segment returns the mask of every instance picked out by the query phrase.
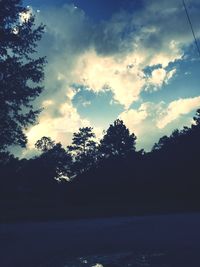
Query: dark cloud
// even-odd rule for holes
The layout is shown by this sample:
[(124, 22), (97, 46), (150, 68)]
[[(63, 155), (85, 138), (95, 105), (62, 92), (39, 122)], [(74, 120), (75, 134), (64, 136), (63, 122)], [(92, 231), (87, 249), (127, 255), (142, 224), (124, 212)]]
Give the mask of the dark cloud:
[(132, 23), (131, 25), (132, 18), (132, 14), (128, 13), (124, 11), (121, 11), (120, 13), (113, 15), (111, 19), (109, 21), (105, 21), (101, 23), (102, 24), (96, 26), (96, 30), (94, 36), (94, 45), (97, 53), (103, 55), (109, 55), (118, 54), (118, 55), (126, 52), (130, 52), (132, 49), (132, 45), (133, 43), (136, 30), (134, 25)]

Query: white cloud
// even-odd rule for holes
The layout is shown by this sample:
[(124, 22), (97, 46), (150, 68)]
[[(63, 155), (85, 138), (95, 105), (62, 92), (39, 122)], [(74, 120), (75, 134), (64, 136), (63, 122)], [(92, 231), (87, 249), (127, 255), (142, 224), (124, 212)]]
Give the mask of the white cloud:
[(29, 141), (28, 143), (28, 147), (29, 149), (33, 149), (35, 144), (37, 140), (44, 136), (46, 136), (50, 137), (58, 142), (60, 142), (64, 145), (68, 145), (70, 144), (73, 133), (78, 131), (79, 128), (87, 126), (90, 126), (90, 122), (86, 119), (82, 119), (75, 108), (70, 103), (66, 103), (57, 108), (60, 114), (61, 115), (54, 118), (53, 118), (48, 114), (48, 110), (45, 110), (42, 114), (39, 120), (38, 124), (30, 128), (26, 133)]
[(54, 104), (53, 100), (49, 99), (45, 100), (42, 102), (42, 107), (45, 108), (52, 106)]
[(90, 90), (97, 93), (109, 89), (113, 92), (115, 100), (127, 108), (135, 101), (138, 100), (141, 91), (145, 83), (144, 73), (139, 69), (137, 65), (134, 67), (128, 67), (133, 62), (137, 61), (141, 61), (143, 58), (139, 59), (139, 54), (132, 59), (124, 58), (118, 61), (115, 57), (109, 56), (100, 56), (93, 50), (85, 53), (79, 60), (75, 69), (74, 73), (74, 77), (78, 83), (82, 83)]
[(166, 76), (165, 82), (168, 83), (172, 77), (176, 74), (176, 69), (173, 69), (169, 71)]
[(146, 83), (145, 90), (147, 91), (151, 91), (153, 86), (153, 90), (155, 91), (163, 86), (163, 84), (168, 84), (170, 80), (175, 74), (176, 73), (176, 69), (173, 69), (169, 71), (164, 70), (166, 69), (160, 68), (158, 68), (153, 70), (150, 77), (146, 79)]
[(120, 114), (119, 118), (122, 119), (127, 126), (130, 130), (130, 131), (135, 133), (137, 136), (141, 134), (140, 133), (142, 129), (141, 125), (143, 122), (148, 116), (148, 105), (147, 103), (143, 103), (138, 110), (131, 109), (125, 111)]
[(199, 108), (200, 106), (200, 96), (198, 97), (183, 99), (176, 100), (170, 103), (165, 111), (163, 111), (163, 113), (157, 122), (157, 127), (161, 129), (165, 127), (170, 123), (177, 119), (181, 116), (189, 113)]
[(156, 104), (150, 102), (146, 102), (142, 104), (141, 104), (139, 108), (137, 109), (131, 109), (127, 111), (123, 112), (119, 115), (119, 118), (123, 120), (125, 124), (129, 129), (131, 133), (134, 133), (137, 137), (137, 141), (136, 145), (137, 149), (141, 149), (144, 148), (148, 151), (151, 150), (151, 149), (153, 145), (162, 135), (161, 131), (156, 127), (156, 123), (155, 119), (162, 108), (163, 102)]
[[(192, 104), (177, 102), (185, 108), (176, 108), (175, 101), (171, 103), (165, 113), (162, 104), (158, 105), (143, 103), (138, 110), (130, 109), (131, 104), (141, 99), (141, 92), (150, 86), (161, 89), (163, 84), (168, 83), (175, 74), (177, 69), (168, 70), (169, 64), (182, 59), (184, 54), (184, 47), (190, 45), (193, 40), (183, 10), (172, 0), (162, 1), (144, 1), (145, 7), (141, 10), (135, 11), (133, 16), (126, 12), (120, 12), (114, 15), (110, 20), (97, 25), (90, 21), (82, 10), (71, 5), (60, 7), (43, 8), (40, 13), (36, 13), (37, 19), (47, 25), (45, 34), (39, 46), (40, 54), (47, 56), (48, 63), (45, 72), (45, 91), (37, 100), (36, 105), (46, 107), (39, 119), (39, 124), (30, 128), (28, 132), (29, 142), (29, 147), (33, 147), (35, 141), (45, 135), (65, 144), (70, 141), (71, 135), (81, 126), (90, 125), (89, 119), (82, 117), (73, 106), (72, 101), (79, 90), (73, 88), (73, 84), (85, 85), (90, 90), (97, 93), (109, 89), (114, 94), (111, 103), (119, 103), (124, 106), (124, 111), (120, 116), (129, 127), (133, 131), (140, 137), (144, 134), (143, 140), (153, 140), (153, 133), (156, 137), (156, 130), (165, 128), (172, 121), (193, 109), (185, 106), (197, 106), (198, 101)], [(143, 71), (146, 66), (162, 65), (154, 70), (148, 79)], [(194, 22), (198, 21), (198, 14), (193, 9), (192, 13)], [(83, 105), (90, 104), (84, 101)]]
[[(48, 53), (47, 57), (49, 62), (46, 72), (46, 86), (51, 94), (55, 96), (55, 87), (59, 86), (59, 97), (66, 91), (66, 85), (74, 83), (78, 83), (86, 85), (94, 92), (104, 91), (106, 86), (112, 90), (115, 99), (127, 109), (132, 103), (138, 100), (146, 82), (143, 71), (146, 66), (161, 64), (160, 77), (158, 77), (158, 70), (153, 74), (151, 82), (153, 86), (161, 86), (163, 79), (168, 80), (172, 77), (172, 72), (166, 73), (165, 67), (170, 63), (181, 58), (183, 54), (180, 41), (176, 37), (174, 28), (173, 30), (174, 34), (167, 40), (168, 33), (166, 31), (161, 34), (159, 29), (165, 26), (166, 21), (166, 17), (159, 23), (153, 18), (146, 17), (146, 8), (139, 14), (135, 13), (134, 19), (125, 12), (113, 15), (110, 21), (97, 25), (92, 24), (80, 9), (74, 10), (74, 5), (65, 5), (65, 8), (56, 8), (43, 10), (42, 15), (38, 15), (41, 20), (47, 25), (46, 36), (42, 47), (48, 47)], [(122, 37), (124, 32), (129, 29), (129, 33), (126, 38)], [(151, 5), (147, 7), (152, 12)], [(141, 14), (144, 21), (141, 22)], [(47, 53), (46, 49), (41, 52)], [(131, 29), (136, 29), (132, 33)], [(141, 28), (140, 24), (144, 25)]]
[[(163, 68), (159, 68), (152, 71), (151, 77), (147, 79), (145, 78), (145, 74), (143, 70), (146, 66), (146, 64), (151, 62), (151, 60), (147, 62), (148, 55), (148, 51), (145, 53), (141, 53), (137, 50), (129, 53), (128, 55), (124, 56), (119, 59), (111, 55), (98, 55), (95, 50), (92, 49), (84, 53), (79, 59), (73, 73), (74, 81), (80, 84), (82, 84), (90, 90), (96, 93), (109, 89), (113, 92), (114, 100), (116, 101), (125, 107), (127, 110), (131, 104), (139, 100), (141, 92), (146, 88), (148, 90), (149, 86), (152, 86), (156, 88), (160, 88), (164, 83), (168, 83), (171, 78), (173, 77), (176, 72), (176, 69), (174, 69), (167, 71)], [(171, 59), (169, 57), (168, 62), (169, 65)], [(162, 64), (162, 59), (160, 59), (159, 63)], [(180, 56), (178, 54), (177, 58)]]
[(155, 142), (158, 142), (159, 138), (165, 135), (170, 135), (175, 128), (180, 130), (185, 126), (190, 127), (194, 122), (190, 113), (200, 107), (200, 97), (195, 97), (197, 98), (183, 99), (171, 102), (167, 107), (167, 104), (163, 102), (160, 102), (156, 104), (152, 102), (146, 102), (140, 105), (139, 109), (132, 109), (122, 112), (118, 117), (123, 120), (125, 124), (129, 129), (131, 133), (132, 131), (137, 137), (137, 149), (145, 148), (145, 150), (150, 151)]
[(155, 85), (155, 86), (159, 86), (160, 87), (163, 83), (166, 77), (166, 70), (165, 70), (161, 68), (157, 69), (156, 69), (152, 71), (152, 76), (149, 81), (151, 83)]
[(74, 88), (70, 87), (65, 91), (67, 91), (66, 94), (67, 97), (70, 101), (73, 100), (74, 97), (79, 90), (75, 90)]

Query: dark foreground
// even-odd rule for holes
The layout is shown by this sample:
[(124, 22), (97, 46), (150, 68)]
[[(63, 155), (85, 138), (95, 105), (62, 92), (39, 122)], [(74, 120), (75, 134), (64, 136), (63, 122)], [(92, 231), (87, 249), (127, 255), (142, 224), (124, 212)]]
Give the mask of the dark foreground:
[(0, 267), (69, 267), (75, 266), (96, 267), (138, 266), (161, 267), (192, 267), (200, 266), (200, 214), (180, 214), (178, 215), (167, 215), (102, 219), (80, 220), (56, 222), (30, 223), (0, 224)]

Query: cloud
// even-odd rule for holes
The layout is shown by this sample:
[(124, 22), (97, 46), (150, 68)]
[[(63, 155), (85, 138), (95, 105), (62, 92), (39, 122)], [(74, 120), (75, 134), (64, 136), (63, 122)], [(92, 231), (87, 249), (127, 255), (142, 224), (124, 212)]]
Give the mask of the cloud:
[(141, 130), (141, 125), (143, 122), (148, 116), (148, 103), (143, 103), (139, 108), (138, 110), (131, 109), (125, 111), (120, 114), (119, 118), (123, 120), (128, 127), (129, 127), (130, 131), (134, 132), (137, 135), (139, 135), (142, 129)]
[[(114, 14), (110, 20), (94, 26), (96, 32), (90, 36), (91, 40), (91, 46), (79, 58), (74, 74), (74, 79), (81, 84), (83, 84), (91, 90), (97, 93), (103, 91), (107, 88), (113, 92), (114, 101), (120, 102), (127, 110), (133, 102), (138, 101), (143, 90), (148, 90), (150, 88), (158, 89), (169, 82), (176, 72), (175, 68), (169, 68), (169, 64), (183, 59), (185, 47), (191, 44), (193, 40), (183, 8), (179, 4), (172, 2), (160, 1), (156, 4), (151, 1), (144, 1), (144, 6), (143, 10), (136, 11), (132, 14), (128, 12), (122, 11), (117, 14)], [(153, 71), (149, 79), (145, 79), (144, 67), (159, 65), (162, 67)], [(157, 15), (157, 10), (161, 11)]]
[(91, 101), (85, 101), (81, 104), (85, 107), (86, 107), (91, 105)]
[(177, 70), (175, 69), (170, 70), (166, 75), (165, 80), (166, 83), (169, 83), (170, 79), (174, 76)]
[(152, 71), (152, 76), (149, 80), (150, 83), (155, 85), (156, 86), (160, 87), (160, 85), (161, 87), (166, 77), (166, 73), (165, 69), (159, 68), (160, 69), (156, 69)]
[(182, 99), (176, 100), (170, 103), (165, 111), (162, 112), (165, 113), (160, 116), (162, 117), (158, 119), (157, 123), (157, 127), (161, 129), (166, 127), (169, 124), (175, 120), (177, 120), (179, 117), (189, 113), (199, 108), (200, 106), (200, 96), (197, 97), (184, 99)]
[[(144, 70), (146, 66), (147, 54), (135, 51), (119, 59), (112, 56), (106, 56), (98, 55), (94, 49), (92, 49), (83, 54), (79, 59), (76, 67), (74, 73), (74, 77), (77, 83), (84, 85), (87, 89), (97, 93), (108, 90), (111, 90), (113, 94), (114, 100), (122, 105), (127, 109), (134, 102), (138, 101), (141, 93), (144, 89), (147, 90), (152, 87), (156, 88), (160, 88), (164, 83), (167, 84), (174, 75), (176, 73), (176, 69), (167, 70), (163, 68), (159, 68), (152, 71), (151, 77), (146, 77)], [(158, 62), (162, 64), (162, 61)]]
[(78, 131), (79, 128), (87, 126), (90, 126), (90, 122), (86, 119), (82, 119), (75, 108), (73, 107), (71, 103), (64, 103), (58, 107), (59, 116), (52, 118), (48, 113), (48, 109), (44, 110), (44, 112), (42, 113), (38, 124), (30, 128), (26, 133), (29, 140), (28, 147), (30, 149), (34, 149), (34, 146), (37, 140), (44, 136), (46, 136), (50, 137), (58, 142), (60, 142), (65, 146), (70, 144), (73, 133)]
[(47, 108), (53, 105), (54, 104), (53, 100), (49, 99), (46, 100), (45, 99), (42, 103), (42, 107), (44, 108)]
[[(165, 0), (157, 1), (151, 0), (145, 2), (144, 8), (141, 14), (135, 18), (137, 24), (143, 24), (145, 29), (146, 27), (156, 29), (144, 38), (144, 43), (148, 48), (149, 44), (152, 48), (157, 50), (157, 54), (164, 50), (171, 54), (178, 51), (182, 46), (183, 44), (187, 44), (193, 42), (193, 37), (191, 31), (185, 12), (183, 5), (181, 1), (175, 1), (171, 0), (167, 1)], [(200, 32), (197, 26), (199, 21), (198, 12), (200, 5), (198, 0), (194, 0), (190, 5), (188, 3), (188, 11), (192, 19), (196, 33), (199, 37)]]
[(169, 71), (168, 71), (163, 68), (156, 68), (158, 69), (154, 69), (151, 73), (151, 76), (146, 79), (146, 83), (145, 90), (147, 91), (151, 91), (153, 87), (154, 92), (155, 91), (161, 88), (164, 84), (168, 84), (171, 78), (175, 75), (176, 71), (176, 69), (175, 68)]
[(142, 103), (138, 109), (130, 109), (121, 113), (118, 117), (123, 120), (126, 126), (129, 128), (130, 132), (134, 133), (137, 137), (137, 142), (136, 146), (138, 150), (139, 149), (145, 148), (145, 150), (150, 151), (153, 145), (163, 134), (161, 130), (157, 128), (156, 123), (156, 119), (158, 115), (161, 111), (163, 107), (163, 102), (161, 102), (157, 104), (150, 102), (144, 102), (146, 103)]
[[(171, 0), (163, 0), (159, 1), (143, 0), (143, 8), (131, 12), (122, 10), (112, 16), (110, 20), (95, 23), (87, 17), (84, 11), (69, 4), (61, 7), (42, 7), (40, 11), (35, 14), (37, 23), (43, 22), (46, 26), (45, 34), (38, 48), (40, 55), (47, 55), (48, 64), (45, 69), (45, 80), (44, 85), (46, 89), (36, 101), (34, 106), (46, 108), (39, 117), (39, 124), (30, 128), (27, 133), (29, 140), (29, 147), (32, 148), (35, 141), (45, 134), (65, 144), (69, 142), (73, 132), (77, 130), (79, 126), (90, 125), (90, 121), (79, 113), (74, 107), (72, 101), (79, 91), (75, 85), (79, 85), (95, 93), (111, 91), (113, 96), (113, 103), (118, 103), (124, 106), (124, 112), (119, 116), (126, 121), (128, 126), (140, 136), (146, 132), (151, 132), (142, 139), (149, 143), (148, 138), (152, 140), (156, 129), (166, 128), (169, 122), (181, 114), (188, 114), (180, 110), (176, 112), (172, 102), (165, 113), (160, 112), (162, 104), (156, 104), (144, 103), (136, 110), (129, 108), (135, 101), (142, 101), (141, 94), (144, 90), (155, 89), (162, 89), (163, 85), (168, 83), (176, 73), (175, 67), (170, 67), (170, 64), (183, 59), (185, 47), (189, 46), (193, 41), (183, 7)], [(195, 26), (199, 18), (197, 9), (193, 8), (190, 12)], [(158, 65), (160, 66), (152, 71), (148, 78), (143, 70), (147, 67), (152, 67)], [(195, 5), (199, 5), (198, 0), (194, 0)], [(86, 107), (90, 103), (81, 103)], [(197, 37), (200, 33), (198, 29)]]
[(130, 109), (121, 113), (118, 117), (123, 120), (125, 124), (129, 129), (133, 133), (137, 136), (137, 149), (145, 148), (148, 152), (152, 147), (162, 136), (166, 135), (170, 135), (175, 128), (180, 130), (185, 126), (190, 127), (194, 122), (192, 118), (191, 112), (195, 112), (200, 106), (200, 97), (194, 97), (196, 98), (180, 99), (172, 102), (168, 104), (162, 101), (157, 103), (149, 102), (142, 103), (138, 109)]
[[(152, 5), (146, 5), (143, 11), (134, 11), (134, 20), (131, 13), (124, 11), (119, 12), (113, 15), (111, 19), (97, 24), (92, 23), (82, 10), (78, 9), (74, 9), (74, 5), (65, 5), (64, 8), (48, 8), (37, 15), (47, 26), (46, 32), (43, 43), (41, 45), (41, 53), (46, 54), (49, 62), (46, 71), (46, 88), (48, 88), (48, 94), (55, 94), (59, 89), (59, 95), (61, 90), (66, 90), (64, 84), (76, 83), (85, 84), (95, 92), (104, 91), (106, 85), (113, 91), (114, 99), (118, 101), (127, 108), (132, 103), (138, 99), (146, 81), (142, 70), (147, 66), (152, 66), (160, 63), (164, 68), (176, 60), (181, 59), (183, 54), (180, 42), (176, 37), (176, 32), (173, 28), (174, 36), (167, 41), (169, 33), (167, 32), (161, 34), (161, 27), (165, 27), (166, 22), (169, 18), (170, 14), (159, 22), (153, 17)], [(152, 13), (152, 18), (146, 17), (147, 10)], [(150, 82), (158, 84), (154, 74), (153, 78)], [(48, 50), (44, 48), (48, 46)], [(166, 70), (162, 69), (163, 73)], [(141, 22), (141, 15), (143, 19)]]
[[(122, 60), (118, 60), (113, 57), (109, 56), (100, 56), (93, 50), (87, 52), (81, 57), (79, 59), (76, 69), (74, 73), (74, 78), (77, 77), (77, 83), (83, 84), (87, 89), (92, 91), (96, 93), (103, 91), (110, 90), (113, 92), (114, 98), (117, 102), (125, 106), (126, 108), (131, 105), (134, 101), (138, 100), (141, 91), (145, 83), (145, 78), (143, 73), (137, 66), (134, 68), (129, 66), (131, 65), (132, 61), (131, 59), (123, 58)], [(134, 61), (139, 60), (139, 55), (132, 60)]]
[[(40, 55), (47, 57), (48, 64), (45, 68), (45, 79), (44, 84), (45, 90), (34, 103), (35, 108), (41, 107), (45, 108), (38, 118), (38, 124), (27, 130), (28, 144), (28, 149), (33, 151), (35, 142), (43, 136), (48, 136), (57, 141), (57, 142), (61, 142), (65, 145), (70, 144), (73, 132), (77, 132), (79, 128), (91, 123), (85, 118), (81, 116), (73, 106), (72, 101), (78, 90), (72, 87), (71, 85), (74, 81), (73, 74), (73, 70), (77, 60), (82, 53), (90, 46), (90, 38), (88, 39), (90, 29), (90, 25), (83, 11), (79, 9), (75, 9), (73, 5), (66, 5), (62, 7), (41, 8), (41, 12), (35, 13), (36, 19), (36, 24), (44, 23), (46, 27), (44, 35), (37, 49)], [(27, 150), (25, 153), (31, 154)]]

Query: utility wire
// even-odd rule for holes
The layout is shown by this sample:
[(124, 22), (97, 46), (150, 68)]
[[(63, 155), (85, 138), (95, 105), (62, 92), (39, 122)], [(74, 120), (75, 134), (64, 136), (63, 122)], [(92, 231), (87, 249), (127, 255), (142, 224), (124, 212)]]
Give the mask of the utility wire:
[(188, 12), (187, 7), (184, 0), (182, 0), (183, 4), (186, 14), (188, 21), (190, 25), (191, 29), (194, 39), (197, 49), (197, 50), (199, 54), (200, 57), (200, 49), (198, 44), (197, 39), (195, 35), (194, 29), (192, 23)]

